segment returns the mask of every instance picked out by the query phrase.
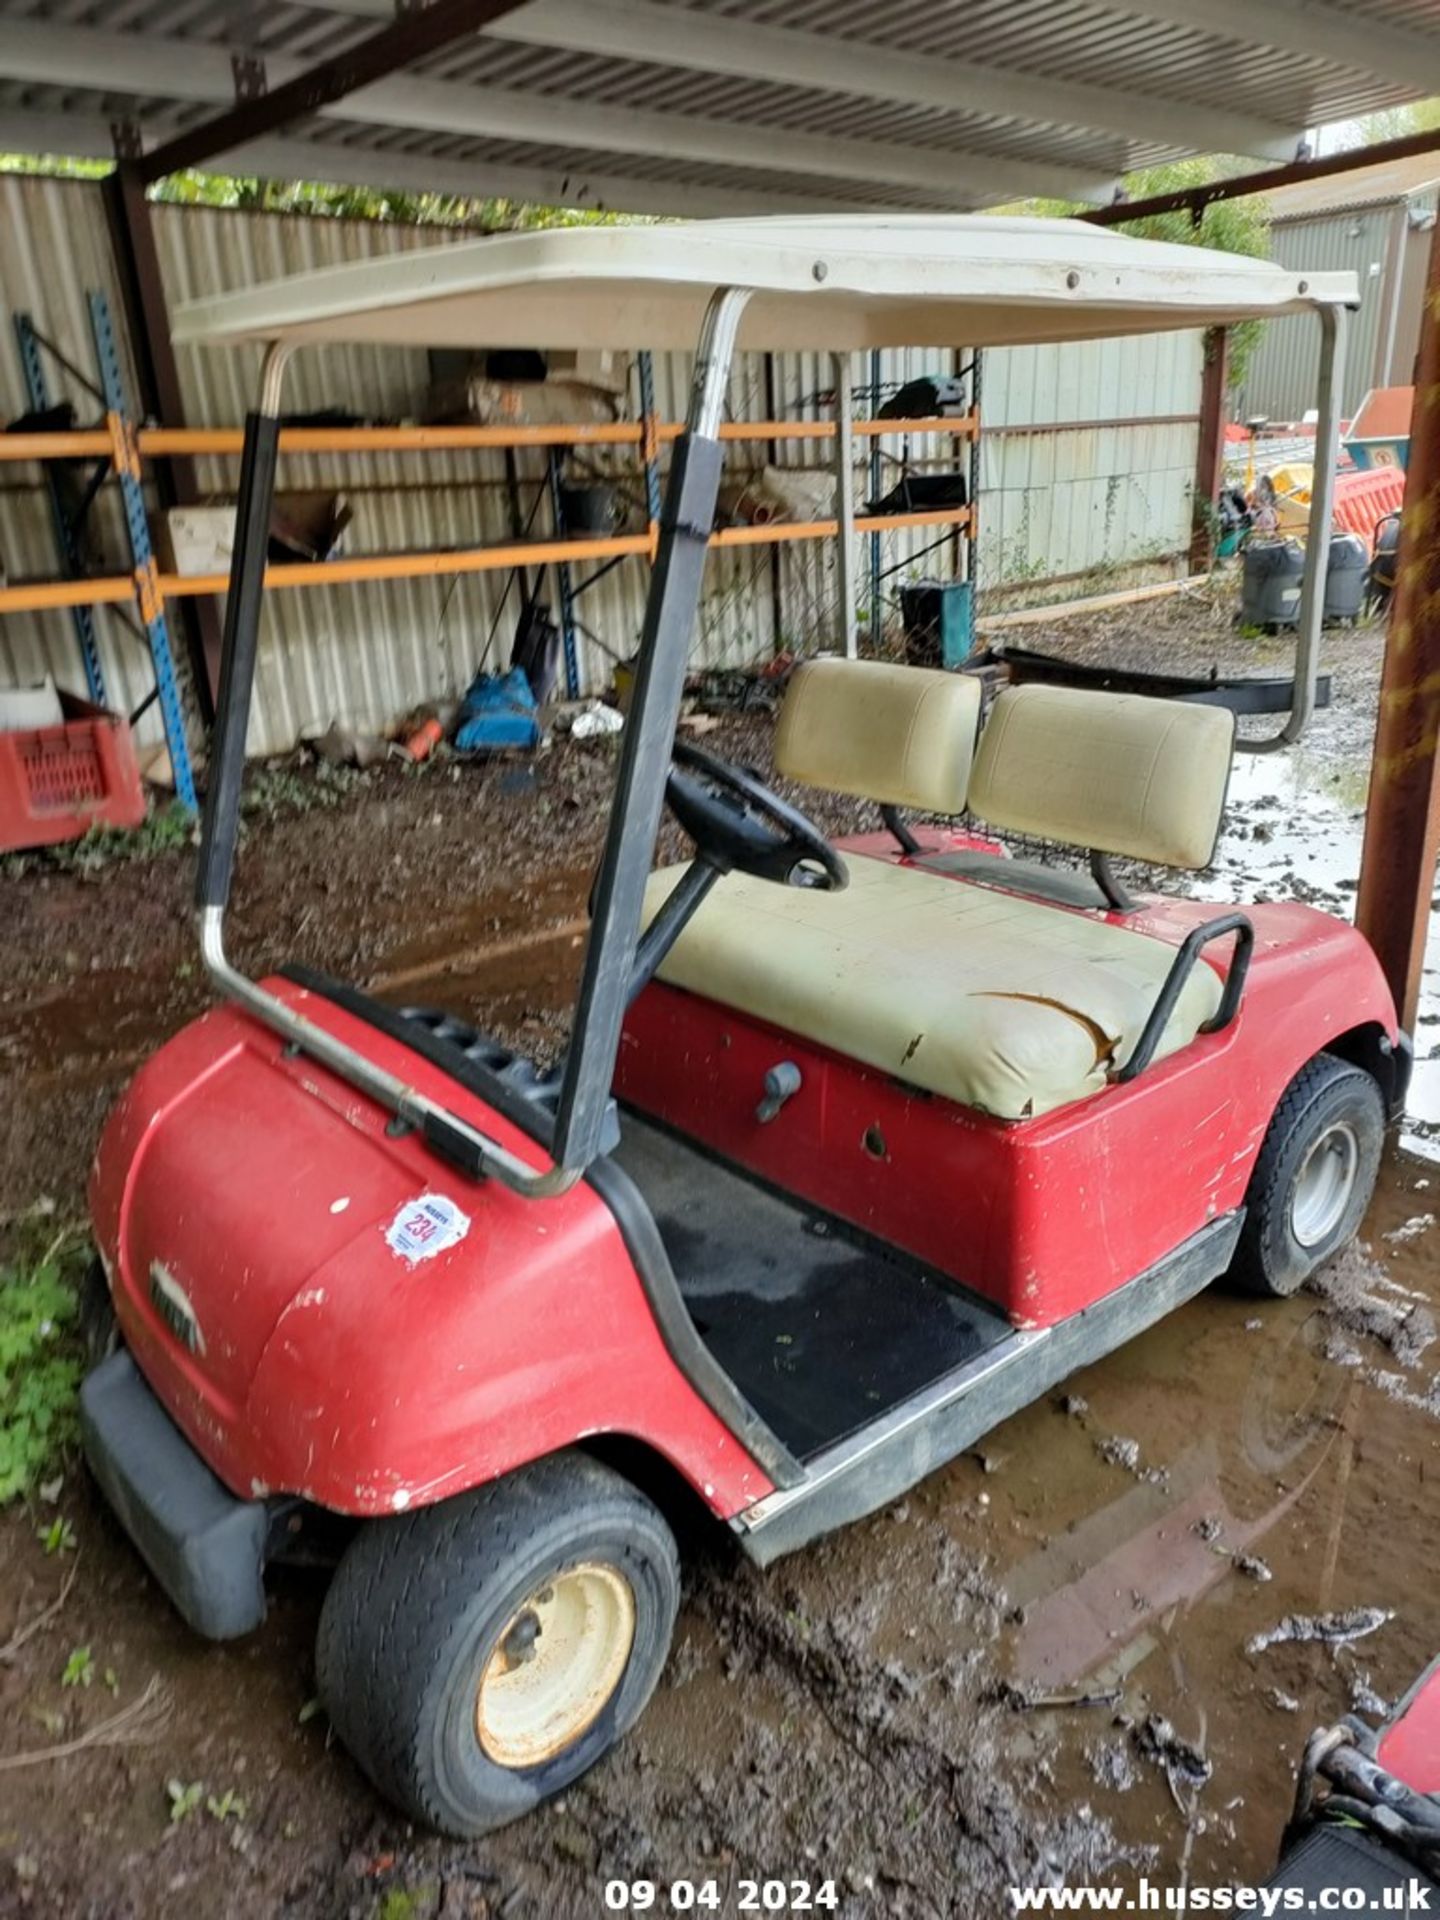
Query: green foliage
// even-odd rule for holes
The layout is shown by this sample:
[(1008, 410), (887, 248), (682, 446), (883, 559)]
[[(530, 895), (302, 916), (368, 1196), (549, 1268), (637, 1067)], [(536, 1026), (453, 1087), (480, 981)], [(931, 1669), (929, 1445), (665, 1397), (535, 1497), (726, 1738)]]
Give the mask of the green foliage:
[(60, 156), (24, 154), (0, 151), (0, 173), (15, 173), (29, 175), (92, 180), (102, 178), (112, 170), (112, 161), (72, 158)]
[(74, 1528), (68, 1519), (58, 1517), (46, 1525), (37, 1529), (37, 1535), (47, 1556), (62, 1556), (76, 1551), (78, 1543)]
[(207, 1795), (205, 1804), (207, 1813), (215, 1820), (222, 1823), (228, 1820), (244, 1821), (247, 1810), (247, 1801), (232, 1788), (228, 1788), (221, 1796)]
[(90, 1688), (96, 1674), (91, 1648), (86, 1644), (71, 1650), (61, 1674), (60, 1682), (61, 1688)]
[[(36, 1257), (19, 1256), (10, 1264), (0, 1265), (0, 1504), (30, 1492), (60, 1449), (74, 1438), (77, 1395), (82, 1368), (74, 1333), (78, 1310), (75, 1280), (79, 1249), (65, 1234)], [(58, 1518), (39, 1533), (48, 1554), (73, 1550), (74, 1534), (67, 1521)]]
[(290, 761), (263, 766), (247, 776), (241, 799), (242, 818), (259, 818), (267, 822), (338, 806), (363, 780), (355, 768), (318, 760), (312, 769), (298, 770)]
[(205, 1797), (205, 1787), (203, 1782), (183, 1783), (179, 1778), (171, 1778), (166, 1783), (166, 1792), (169, 1804), (169, 1820), (172, 1825), (181, 1824), (199, 1810)]
[(1353, 144), (1364, 145), (1405, 137), (1411, 134), (1440, 130), (1440, 96), (1381, 110), (1364, 117), (1357, 124), (1359, 138)]
[(504, 198), (464, 196), (435, 191), (404, 192), (326, 183), (322, 181), (278, 181), (192, 171), (166, 178), (153, 189), (152, 198), (170, 203), (421, 225), (459, 226), (494, 231), (576, 225), (621, 224), (628, 216), (607, 212), (539, 206)]
[(0, 877), (18, 880), (35, 871), (93, 874), (119, 862), (152, 859), (197, 844), (198, 826), (196, 815), (177, 801), (153, 808), (137, 829), (95, 827), (77, 840), (0, 858)]
[[(495, 197), (472, 197), (436, 191), (402, 192), (313, 181), (282, 181), (191, 170), (163, 179), (150, 190), (150, 198), (165, 203), (239, 210), (501, 231), (561, 226), (620, 224), (636, 216), (593, 210), (555, 208)], [(111, 161), (0, 152), (0, 172), (93, 180), (109, 174)]]
[[(1146, 239), (1204, 247), (1257, 258), (1270, 257), (1270, 223), (1265, 201), (1248, 196), (1209, 203), (1197, 223), (1188, 211), (1152, 215), (1123, 224), (1121, 231)], [(1238, 163), (1224, 165), (1200, 156), (1131, 174), (1125, 183), (1130, 199), (1136, 200), (1202, 185), (1249, 167)], [(1232, 390), (1242, 389), (1246, 371), (1262, 335), (1264, 322), (1251, 320), (1231, 329), (1229, 379)]]

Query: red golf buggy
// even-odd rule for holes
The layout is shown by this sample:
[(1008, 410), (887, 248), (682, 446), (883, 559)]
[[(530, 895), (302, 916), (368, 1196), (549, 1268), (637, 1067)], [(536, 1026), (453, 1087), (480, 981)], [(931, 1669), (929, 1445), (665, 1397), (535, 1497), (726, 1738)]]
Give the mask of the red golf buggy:
[[(1203, 868), (1219, 831), (1235, 723), (1226, 709), (1029, 685), (1001, 690), (982, 728), (975, 678), (836, 658), (803, 666), (786, 695), (775, 759), (788, 779), (874, 799), (878, 830), (842, 847), (755, 776), (674, 739), (721, 470), (720, 417), (734, 350), (1072, 340), (1312, 309), (1324, 344), (1315, 512), (1324, 519), (1349, 275), (1302, 278), (1269, 263), (1140, 242), (1065, 221), (871, 218), (555, 231), (413, 252), (201, 303), (181, 317), (183, 338), (271, 343), (246, 448), (197, 894), (201, 949), (222, 1003), (172, 1039), (135, 1077), (106, 1125), (92, 1180), (95, 1233), (122, 1340), (82, 1392), (92, 1469), (165, 1591), (201, 1634), (243, 1635), (265, 1615), (265, 1563), (310, 1530), (349, 1529), (319, 1629), (318, 1684), (335, 1729), (379, 1788), (415, 1816), (453, 1833), (483, 1832), (565, 1787), (634, 1723), (662, 1671), (679, 1595), (666, 1497), (684, 1488), (762, 1564), (892, 1499), (1009, 1414), (1228, 1272), (1251, 1290), (1289, 1292), (1357, 1227), (1406, 1078), (1407, 1048), (1373, 955), (1351, 928), (1299, 904), (1223, 912), (1161, 891), (1130, 897), (1109, 859)], [(309, 340), (675, 346), (699, 332), (694, 397), (674, 458), (568, 1053), (545, 1072), (451, 1013), (383, 1005), (351, 986), (296, 969), (257, 985), (230, 964), (224, 945), (286, 355)], [(1275, 746), (1299, 733), (1313, 703), (1322, 581), (1308, 574), (1293, 711)], [(1075, 872), (1003, 856), (1006, 832), (1061, 842), (1089, 857)], [(688, 864), (650, 874), (666, 801), (695, 846)]]

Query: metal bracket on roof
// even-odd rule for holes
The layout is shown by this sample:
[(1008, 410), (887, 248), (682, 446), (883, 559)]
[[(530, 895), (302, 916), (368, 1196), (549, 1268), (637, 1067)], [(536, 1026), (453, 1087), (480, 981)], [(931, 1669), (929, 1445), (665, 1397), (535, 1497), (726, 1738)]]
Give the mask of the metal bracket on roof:
[(243, 101), (259, 98), (268, 91), (268, 80), (264, 60), (254, 56), (238, 54), (231, 54), (231, 65), (236, 101)]

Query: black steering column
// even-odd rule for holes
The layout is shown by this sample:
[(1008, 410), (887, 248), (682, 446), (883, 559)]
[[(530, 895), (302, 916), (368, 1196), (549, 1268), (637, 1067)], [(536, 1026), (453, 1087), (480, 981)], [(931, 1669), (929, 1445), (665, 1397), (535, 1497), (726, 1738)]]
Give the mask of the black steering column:
[(766, 786), (755, 773), (731, 764), (677, 739), (674, 743), (665, 799), (675, 817), (695, 844), (697, 854), (639, 940), (627, 998), (632, 1003), (652, 977), (716, 882), (734, 870), (778, 884), (837, 891), (849, 884), (846, 864), (813, 821)]

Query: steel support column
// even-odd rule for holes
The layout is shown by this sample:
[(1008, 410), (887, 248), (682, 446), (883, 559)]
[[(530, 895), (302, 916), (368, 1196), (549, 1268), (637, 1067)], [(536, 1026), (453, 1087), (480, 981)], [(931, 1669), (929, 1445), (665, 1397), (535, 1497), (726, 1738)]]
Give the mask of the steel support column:
[(1415, 380), (1415, 402), (1403, 514), (1399, 570), (1386, 644), (1357, 907), (1357, 924), (1378, 954), (1406, 1029), (1414, 1031), (1440, 841), (1440, 525), (1440, 226), (1432, 237)]
[(1224, 459), (1225, 401), (1228, 383), (1230, 335), (1226, 328), (1210, 328), (1204, 335), (1204, 361), (1202, 375), (1192, 535), (1189, 559), (1192, 573), (1208, 570), (1214, 554), (1214, 511), (1223, 479)]
[[(134, 157), (120, 157), (114, 171), (102, 184), (108, 226), (139, 389), (139, 412), (165, 428), (181, 429), (186, 425), (177, 364), (172, 346), (160, 264), (144, 182)], [(207, 726), (213, 721), (220, 670), (222, 636), (217, 605), (211, 598), (186, 600), (179, 612), (202, 718)], [(172, 457), (153, 462), (156, 487), (162, 509), (192, 503), (200, 497), (194, 465), (188, 458)]]

